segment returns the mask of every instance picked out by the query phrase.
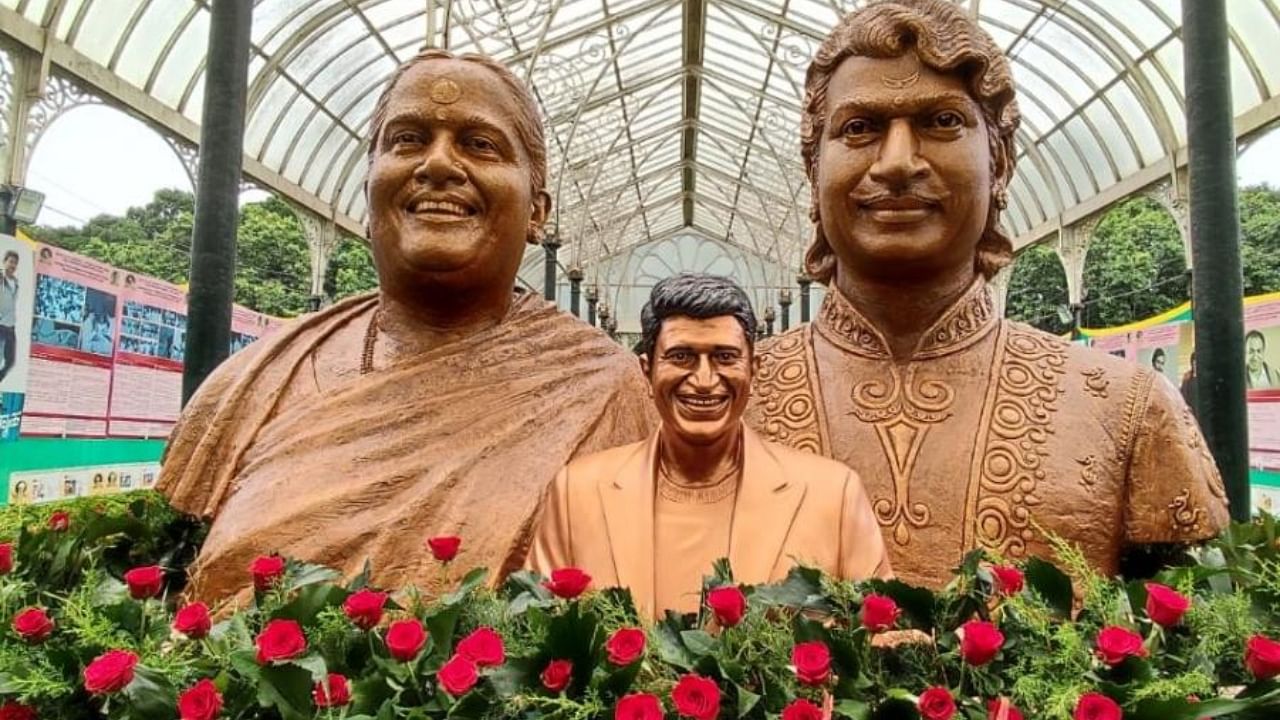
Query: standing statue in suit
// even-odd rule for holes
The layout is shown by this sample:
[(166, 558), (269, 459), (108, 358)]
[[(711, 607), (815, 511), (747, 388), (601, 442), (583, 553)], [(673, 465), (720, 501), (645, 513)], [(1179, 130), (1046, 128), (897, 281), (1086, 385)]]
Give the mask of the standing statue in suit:
[(589, 572), (598, 586), (628, 586), (642, 616), (660, 617), (667, 608), (687, 613), (698, 608), (702, 579), (717, 558), (728, 557), (738, 582), (757, 583), (781, 580), (797, 562), (852, 580), (888, 576), (889, 565), (881, 535), (858, 476), (843, 464), (765, 441), (740, 422), (751, 391), (756, 321), (746, 294), (729, 279), (707, 275), (681, 275), (658, 282), (642, 315), (642, 367), (662, 424), (647, 440), (578, 458), (561, 470), (549, 489), (528, 564), (543, 574), (570, 565)]
[(997, 316), (986, 282), (1012, 259), (1012, 243), (998, 223), (1013, 175), (1019, 119), (1014, 81), (1002, 51), (963, 8), (944, 0), (890, 0), (870, 4), (844, 18), (825, 39), (807, 73), (801, 147), (811, 185), (815, 236), (804, 261), (807, 274), (830, 287), (815, 322), (763, 342), (750, 422), (769, 438), (842, 461), (857, 470), (866, 483), (876, 518), (884, 529), (895, 572), (904, 581), (937, 587), (946, 583), (967, 551), (982, 547), (1012, 559), (1051, 554), (1050, 533), (1076, 544), (1103, 574), (1115, 573), (1124, 550), (1133, 545), (1186, 543), (1214, 536), (1227, 520), (1225, 493), (1212, 458), (1179, 392), (1145, 368)]

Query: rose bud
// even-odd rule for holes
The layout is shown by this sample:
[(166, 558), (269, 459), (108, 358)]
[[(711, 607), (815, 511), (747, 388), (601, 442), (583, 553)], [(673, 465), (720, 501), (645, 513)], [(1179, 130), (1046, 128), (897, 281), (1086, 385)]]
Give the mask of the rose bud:
[(415, 618), (393, 622), (389, 627), (386, 636), (386, 644), (389, 654), (395, 659), (402, 662), (408, 662), (415, 659), (426, 643), (428, 637), (421, 622)]
[(990, 567), (994, 578), (997, 591), (1002, 595), (1011, 596), (1022, 592), (1025, 585), (1025, 577), (1023, 572), (1015, 566), (1007, 565)]
[(549, 662), (540, 675), (540, 679), (544, 688), (553, 693), (559, 693), (567, 688), (572, 678), (573, 666), (571, 661), (563, 659), (556, 659)]
[(747, 603), (744, 593), (737, 586), (721, 586), (708, 591), (706, 598), (706, 604), (712, 611), (717, 623), (723, 628), (733, 627), (740, 623), (745, 614)]
[(461, 538), (457, 536), (436, 536), (426, 540), (426, 545), (435, 559), (443, 563), (447, 563), (453, 560), (456, 556), (460, 548), (461, 542)]
[(221, 712), (223, 707), (223, 699), (216, 686), (212, 680), (206, 678), (199, 681), (193, 686), (179, 695), (177, 707), (179, 712), (180, 720), (215, 720)]
[(337, 673), (329, 673), (327, 677), (327, 689), (326, 683), (318, 682), (314, 684), (312, 696), (316, 708), (342, 707), (349, 704), (352, 698), (348, 680), (345, 676)]
[(820, 686), (826, 683), (830, 677), (831, 665), (831, 656), (829, 650), (823, 641), (812, 641), (796, 644), (792, 649), (792, 661), (799, 683), (810, 686)]
[(1147, 592), (1147, 598), (1145, 608), (1148, 617), (1154, 622), (1164, 628), (1170, 628), (1178, 625), (1192, 604), (1189, 598), (1166, 586), (1156, 583), (1149, 583), (1145, 585)]
[(490, 627), (480, 627), (459, 642), (456, 647), (456, 652), (469, 659), (479, 667), (491, 667), (501, 665), (505, 660), (505, 648), (501, 636)]
[(660, 699), (652, 694), (642, 693), (632, 693), (621, 698), (615, 707), (614, 720), (663, 720), (664, 712)]
[(122, 650), (111, 650), (99, 656), (87, 665), (83, 671), (84, 687), (89, 693), (99, 695), (115, 693), (127, 687), (134, 678), (134, 669), (140, 659), (133, 652)]
[(1095, 654), (1106, 664), (1113, 667), (1120, 664), (1129, 657), (1147, 657), (1147, 651), (1143, 643), (1143, 638), (1138, 634), (1128, 629), (1117, 626), (1109, 626), (1101, 630), (1097, 638)]
[(37, 644), (44, 641), (53, 632), (55, 625), (53, 621), (48, 615), (45, 609), (36, 607), (31, 607), (23, 610), (14, 617), (12, 624), (14, 631), (25, 641), (30, 644)]
[(126, 572), (123, 577), (132, 598), (138, 600), (143, 600), (159, 596), (162, 590), (164, 581), (164, 571), (157, 565), (151, 565), (134, 568)]
[(255, 641), (257, 649), (257, 662), (261, 664), (276, 661), (293, 659), (304, 654), (308, 645), (301, 627), (296, 621), (284, 619), (275, 619), (268, 622)]
[(714, 680), (693, 674), (687, 674), (681, 677), (672, 691), (671, 697), (679, 715), (697, 720), (714, 720), (719, 715), (721, 695), (718, 687)]
[(269, 590), (274, 584), (283, 578), (286, 568), (286, 561), (278, 555), (270, 555), (256, 557), (251, 563), (249, 569), (253, 579), (255, 590), (262, 592)]
[(931, 687), (923, 692), (918, 699), (917, 707), (923, 720), (949, 720), (955, 716), (957, 708), (953, 697), (948, 689), (940, 687)]
[(583, 593), (591, 583), (591, 576), (579, 568), (569, 567), (552, 570), (550, 579), (543, 584), (553, 595), (564, 599), (574, 599)]
[(994, 659), (1003, 646), (1005, 639), (1003, 634), (993, 623), (977, 620), (972, 620), (965, 623), (958, 631), (961, 638), (960, 654), (965, 661), (974, 666), (984, 665)]
[[(988, 714), (988, 720), (1025, 720), (1022, 714), (1007, 698), (991, 699), (987, 704)], [(1004, 713), (1003, 717), (1001, 714), (1002, 710)]]
[(0, 575), (4, 575), (8, 574), (12, 571), (14, 564), (13, 555), (14, 547), (11, 542), (0, 543)]
[(456, 697), (463, 695), (472, 689), (478, 681), (478, 673), (475, 664), (468, 659), (458, 654), (454, 654), (439, 670), (437, 674), (437, 680), (449, 695)]
[(610, 663), (620, 667), (629, 665), (639, 659), (644, 653), (646, 642), (646, 637), (643, 630), (636, 628), (620, 628), (609, 637), (605, 646)]
[(797, 699), (785, 707), (781, 715), (781, 720), (824, 720), (824, 714), (821, 708), (810, 701), (806, 699)]
[(37, 712), (33, 707), (19, 703), (15, 701), (7, 701), (0, 705), (0, 720), (39, 720)]
[(1269, 680), (1280, 675), (1280, 643), (1259, 634), (1252, 637), (1247, 641), (1244, 663), (1249, 672), (1258, 680)]
[(211, 629), (212, 624), (207, 605), (202, 602), (187, 604), (176, 612), (172, 626), (174, 630), (192, 639), (199, 639), (207, 636)]
[(348, 596), (343, 605), (344, 614), (359, 628), (367, 631), (378, 625), (382, 619), (384, 607), (388, 597), (387, 593), (377, 592), (366, 588), (358, 591)]
[(70, 523), (70, 515), (65, 511), (58, 511), (51, 514), (47, 522), (47, 528), (52, 531), (61, 532), (68, 530)]
[(1073, 714), (1073, 720), (1122, 720), (1123, 716), (1122, 710), (1116, 702), (1107, 696), (1097, 693), (1089, 693), (1082, 696), (1078, 701)]
[(902, 612), (893, 598), (877, 594), (869, 594), (864, 598), (860, 613), (862, 626), (872, 633), (878, 633), (894, 629)]

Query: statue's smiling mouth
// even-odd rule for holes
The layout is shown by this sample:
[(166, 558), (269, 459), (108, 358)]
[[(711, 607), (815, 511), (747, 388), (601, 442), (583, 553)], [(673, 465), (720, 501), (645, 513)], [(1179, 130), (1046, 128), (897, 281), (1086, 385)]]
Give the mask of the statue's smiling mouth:
[(703, 415), (717, 413), (729, 405), (729, 397), (724, 395), (677, 394), (676, 398), (679, 404), (692, 414)]
[(475, 206), (463, 199), (454, 197), (421, 197), (410, 202), (406, 208), (409, 214), (418, 219), (437, 222), (448, 222), (468, 219), (475, 216), (478, 212)]

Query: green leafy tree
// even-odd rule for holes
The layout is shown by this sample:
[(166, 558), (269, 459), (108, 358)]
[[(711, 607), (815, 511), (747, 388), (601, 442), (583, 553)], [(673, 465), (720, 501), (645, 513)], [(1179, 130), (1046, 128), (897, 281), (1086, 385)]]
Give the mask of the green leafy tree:
[(1068, 295), (1066, 274), (1059, 258), (1049, 246), (1041, 244), (1028, 248), (1017, 256), (1013, 268), (1006, 303), (1006, 315), (1012, 319), (1027, 323), (1050, 333), (1061, 334), (1071, 330), (1071, 323), (1063, 321), (1059, 316), (1059, 308), (1068, 304)]
[(325, 292), (329, 297), (336, 300), (376, 288), (378, 283), (376, 269), (367, 243), (353, 236), (346, 235), (333, 253), (328, 267), (324, 286)]
[(273, 197), (264, 201), (245, 205), (242, 210), (238, 235), (235, 293), (236, 302), (264, 313), (281, 316), (293, 316), (308, 310), (310, 294), (310, 264), (308, 246), (302, 226), (293, 210), (283, 201)]
[(1243, 189), (1240, 194), (1240, 216), (1242, 232), (1242, 259), (1244, 271), (1244, 291), (1247, 296), (1280, 291), (1280, 190), (1265, 184)]
[(1121, 325), (1162, 312), (1189, 300), (1185, 276), (1186, 264), (1182, 240), (1175, 220), (1159, 203), (1149, 197), (1133, 197), (1119, 203), (1107, 212), (1098, 225), (1086, 256), (1084, 276), (1084, 326), (1097, 328)]

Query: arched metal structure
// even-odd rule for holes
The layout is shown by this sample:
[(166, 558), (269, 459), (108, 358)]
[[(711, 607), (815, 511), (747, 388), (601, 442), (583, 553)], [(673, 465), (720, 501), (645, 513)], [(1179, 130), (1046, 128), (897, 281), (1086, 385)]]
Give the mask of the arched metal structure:
[[(862, 2), (811, 0), (255, 0), (244, 163), (246, 176), (330, 224), (359, 235), (364, 223), (365, 135), (376, 96), (394, 67), (425, 44), (494, 55), (531, 82), (548, 124), (549, 160), (562, 267), (582, 267), (590, 285), (596, 264), (678, 233), (691, 233), (755, 256), (774, 266), (778, 287), (789, 285), (809, 237), (809, 194), (798, 153), (798, 123), (804, 70), (821, 38), (841, 14)], [(1018, 137), (1019, 170), (1005, 219), (1020, 246), (1055, 235), (1126, 195), (1164, 183), (1177, 203), (1186, 156), (1179, 0), (960, 0), (1010, 55), (1025, 121)], [(0, 0), (0, 29), (6, 52), (26, 58), (4, 81), (6, 171), (20, 180), (23, 151), (13, 120), (39, 104), (51, 80), (69, 83), (141, 116), (178, 145), (197, 141), (210, 0)], [(1238, 137), (1245, 138), (1280, 119), (1280, 0), (1231, 0), (1229, 7), (1233, 98)]]

